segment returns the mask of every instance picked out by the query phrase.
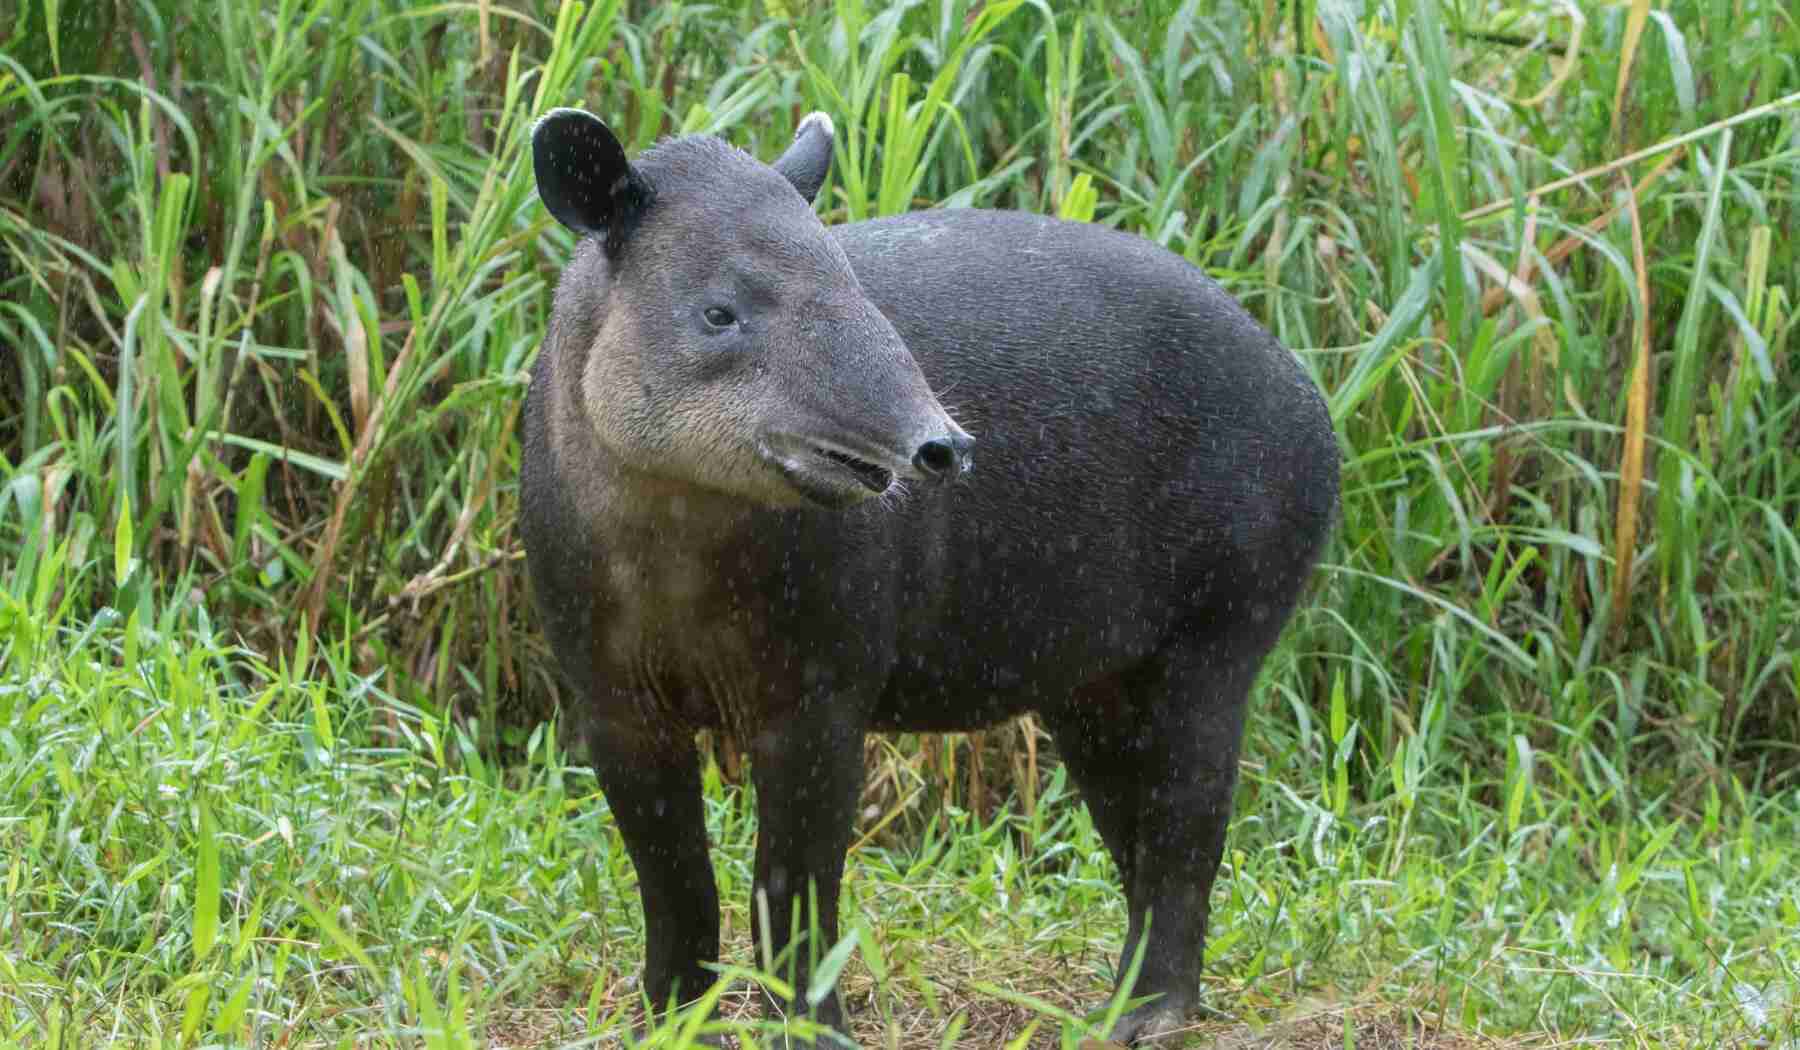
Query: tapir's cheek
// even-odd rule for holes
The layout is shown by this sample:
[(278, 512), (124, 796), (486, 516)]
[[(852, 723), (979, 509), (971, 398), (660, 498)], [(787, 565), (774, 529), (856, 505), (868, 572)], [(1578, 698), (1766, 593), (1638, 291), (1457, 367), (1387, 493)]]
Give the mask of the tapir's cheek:
[(749, 339), (737, 338), (716, 338), (705, 340), (684, 354), (680, 366), (687, 380), (700, 384), (714, 384), (729, 380), (733, 383), (754, 382), (767, 366), (761, 347)]
[(694, 355), (691, 361), (692, 378), (701, 383), (713, 383), (738, 374), (744, 371), (744, 361), (740, 355), (726, 351), (725, 352), (701, 353)]

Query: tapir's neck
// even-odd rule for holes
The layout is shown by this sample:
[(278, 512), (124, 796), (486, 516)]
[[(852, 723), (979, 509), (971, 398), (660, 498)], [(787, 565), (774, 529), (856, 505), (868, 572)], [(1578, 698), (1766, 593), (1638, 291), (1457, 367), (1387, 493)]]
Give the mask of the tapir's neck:
[(756, 509), (744, 499), (635, 468), (602, 444), (581, 405), (581, 375), (558, 356), (542, 365), (556, 369), (546, 407), (553, 435), (551, 455), (559, 464), (554, 476), (581, 481), (565, 495), (580, 508), (580, 519), (593, 538), (606, 537), (607, 546), (617, 549), (621, 545), (650, 545), (663, 548), (684, 547), (697, 552), (713, 549), (742, 532)]
[(608, 462), (602, 479), (595, 480), (601, 510), (596, 522), (612, 542), (640, 543), (667, 550), (678, 549), (699, 553), (727, 545), (743, 533), (756, 509), (741, 497), (718, 492), (693, 484), (639, 471), (603, 455)]

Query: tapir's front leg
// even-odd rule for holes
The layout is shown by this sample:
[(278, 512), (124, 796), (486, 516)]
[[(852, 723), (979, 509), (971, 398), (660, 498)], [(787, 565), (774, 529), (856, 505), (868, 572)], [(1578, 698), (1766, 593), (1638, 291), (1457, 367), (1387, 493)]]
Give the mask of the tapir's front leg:
[(596, 725), (589, 734), (596, 774), (637, 874), (644, 916), (646, 942), (642, 989), (656, 1010), (699, 997), (717, 978), (705, 966), (718, 960), (720, 927), (717, 893), (708, 851), (697, 754), (692, 738), (678, 733), (654, 733), (612, 725)]
[[(750, 903), (757, 964), (762, 966), (765, 937), (770, 960), (778, 959), (792, 944), (795, 950), (788, 965), (777, 963), (778, 975), (793, 978), (796, 994), (803, 997), (812, 965), (829, 951), (838, 939), (838, 897), (845, 858), (863, 780), (864, 720), (839, 698), (809, 703), (764, 724), (754, 738), (752, 775), (757, 791), (758, 831), (754, 892)], [(835, 988), (819, 1003), (816, 1020), (846, 1032), (841, 1001)], [(792, 1016), (806, 1010), (804, 1000), (772, 1004)], [(817, 941), (790, 940), (796, 918), (801, 939), (816, 927)], [(808, 914), (809, 893), (817, 903), (817, 913)], [(763, 927), (763, 899), (767, 907), (767, 928)]]

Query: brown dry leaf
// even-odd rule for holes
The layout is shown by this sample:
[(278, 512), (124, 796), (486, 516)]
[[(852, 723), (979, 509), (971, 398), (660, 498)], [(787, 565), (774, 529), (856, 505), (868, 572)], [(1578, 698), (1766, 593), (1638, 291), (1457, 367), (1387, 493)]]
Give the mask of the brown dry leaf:
[(1624, 447), (1621, 454), (1620, 484), (1616, 517), (1616, 539), (1613, 624), (1615, 634), (1622, 629), (1630, 603), (1631, 566), (1635, 556), (1638, 508), (1643, 477), (1649, 391), (1649, 320), (1650, 296), (1645, 252), (1636, 196), (1628, 180), (1621, 178), (1626, 194), (1626, 205), (1632, 231), (1633, 259), (1639, 302), (1634, 321), (1636, 351), (1629, 384)]
[(1623, 101), (1636, 52), (1640, 44), (1650, 9), (1650, 0), (1633, 0), (1622, 44), (1618, 78), (1616, 83), (1611, 132), (1615, 142), (1619, 136), (1622, 118)]

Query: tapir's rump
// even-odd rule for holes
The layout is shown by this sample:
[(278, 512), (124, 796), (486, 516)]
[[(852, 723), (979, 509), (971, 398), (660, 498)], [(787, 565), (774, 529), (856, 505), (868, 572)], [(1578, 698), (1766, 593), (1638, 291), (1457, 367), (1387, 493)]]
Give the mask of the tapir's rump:
[[(870, 729), (965, 730), (1033, 710), (1050, 730), (1119, 867), (1130, 914), (1125, 960), (1152, 921), (1134, 994), (1158, 997), (1124, 1017), (1113, 1037), (1136, 1040), (1177, 1029), (1196, 1000), (1209, 893), (1223, 851), (1249, 686), (1296, 604), (1333, 523), (1339, 455), (1324, 403), (1299, 362), (1212, 281), (1174, 254), (1128, 234), (1016, 212), (931, 211), (826, 230), (808, 205), (830, 165), (832, 125), (815, 115), (772, 167), (715, 142), (672, 142), (631, 163), (599, 120), (557, 110), (533, 136), (540, 195), (560, 222), (587, 235), (565, 273), (527, 404), (520, 518), (534, 593), (592, 746), (594, 766), (638, 871), (647, 923), (645, 989), (658, 1004), (699, 994), (718, 951), (717, 897), (708, 865), (693, 730), (718, 727), (749, 748), (758, 794), (757, 889), (768, 897), (768, 938), (778, 954), (811, 882), (822, 936), (835, 940), (838, 886), (861, 781), (861, 736)], [(841, 1004), (828, 995), (818, 1015), (841, 1029)]]

